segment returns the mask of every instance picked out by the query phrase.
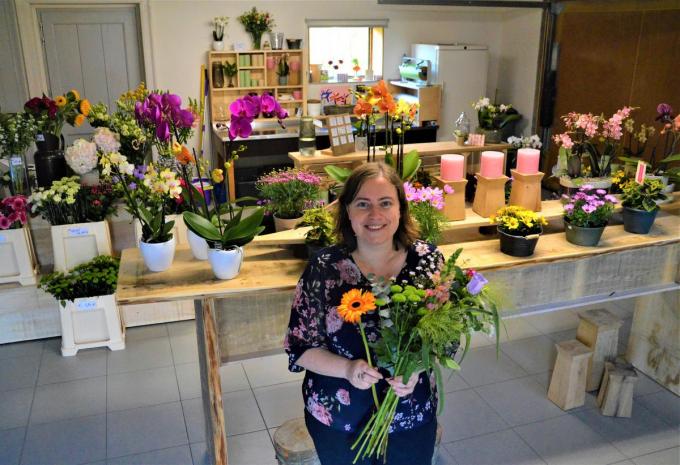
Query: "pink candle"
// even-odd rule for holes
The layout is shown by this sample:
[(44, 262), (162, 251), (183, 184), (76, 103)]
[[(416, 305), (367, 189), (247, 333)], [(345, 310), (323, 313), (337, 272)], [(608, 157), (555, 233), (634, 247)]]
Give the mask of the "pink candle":
[(517, 163), (516, 168), (517, 172), (524, 174), (536, 174), (538, 170), (540, 155), (540, 151), (536, 149), (528, 148), (520, 148), (517, 153)]
[(465, 166), (465, 158), (463, 155), (455, 154), (447, 154), (441, 156), (440, 174), (442, 179), (450, 181), (457, 181), (464, 178)]
[(503, 169), (504, 155), (502, 152), (490, 151), (485, 151), (481, 153), (481, 167), (480, 172), (481, 176), (488, 178), (497, 178), (503, 176)]

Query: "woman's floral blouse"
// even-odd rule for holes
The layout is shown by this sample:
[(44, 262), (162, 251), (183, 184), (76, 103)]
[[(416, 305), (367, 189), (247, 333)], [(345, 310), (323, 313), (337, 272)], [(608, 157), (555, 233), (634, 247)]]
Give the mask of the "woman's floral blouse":
[[(365, 351), (357, 325), (344, 322), (337, 313), (337, 307), (343, 294), (353, 288), (370, 291), (372, 283), (362, 274), (345, 247), (333, 246), (321, 251), (311, 260), (297, 285), (284, 346), (289, 356), (289, 371), (299, 372), (304, 369), (295, 363), (308, 348), (320, 347), (349, 359), (365, 359)], [(369, 419), (373, 408), (371, 389), (362, 390), (355, 388), (346, 379), (326, 376), (307, 371), (302, 388), (303, 397), (307, 411), (322, 423), (335, 429), (350, 432), (356, 431)], [(433, 377), (422, 372), (413, 393), (400, 400), (390, 432), (413, 429), (434, 419), (437, 403)], [(417, 275), (429, 275), (441, 267), (443, 263), (443, 256), (434, 246), (417, 240), (408, 250), (406, 262), (396, 279), (397, 283), (412, 284)], [(367, 339), (373, 343), (379, 336), (379, 316), (377, 312), (370, 312), (363, 317)], [(375, 385), (379, 393), (384, 397), (389, 386), (383, 379)], [(390, 376), (382, 370), (384, 377)]]

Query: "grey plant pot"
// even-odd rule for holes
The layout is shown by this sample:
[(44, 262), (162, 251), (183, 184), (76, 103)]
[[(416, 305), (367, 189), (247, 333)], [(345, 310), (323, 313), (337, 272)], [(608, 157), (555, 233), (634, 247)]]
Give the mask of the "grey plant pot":
[(571, 224), (565, 221), (565, 233), (567, 241), (576, 245), (591, 247), (597, 246), (600, 240), (606, 226), (598, 227), (582, 227)]

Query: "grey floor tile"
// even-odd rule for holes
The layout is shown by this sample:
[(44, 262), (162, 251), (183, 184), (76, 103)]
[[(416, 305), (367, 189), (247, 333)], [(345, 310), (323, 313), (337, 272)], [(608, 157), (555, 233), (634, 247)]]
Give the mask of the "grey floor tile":
[(561, 331), (554, 332), (546, 334), (548, 337), (556, 343), (565, 341), (570, 340), (576, 339), (576, 328), (572, 328), (574, 329), (569, 329)]
[(60, 351), (61, 343), (59, 339), (46, 342), (39, 373), (38, 381), (38, 385), (62, 382), (94, 377), (103, 376), (107, 374), (106, 368), (108, 348), (101, 348), (81, 350), (74, 356), (66, 357), (62, 356)]
[(30, 357), (16, 357), (0, 360), (0, 391), (14, 390), (24, 388), (34, 387), (38, 374), (40, 362), (40, 357), (28, 356)]
[(201, 396), (201, 387), (200, 372), (198, 363), (189, 363), (185, 364), (179, 364), (175, 365), (175, 371), (179, 388), (180, 398), (183, 400), (196, 398)]
[(506, 422), (513, 426), (519, 425), (554, 417), (564, 414), (563, 410), (547, 399), (545, 388), (536, 381), (530, 377), (517, 379), (479, 387), (474, 389), (487, 403), (493, 407)]
[(108, 460), (107, 465), (190, 465), (192, 460), (189, 445), (175, 447), (122, 457)]
[(611, 444), (573, 415), (569, 414), (546, 420), (513, 428), (536, 453), (550, 465), (572, 465), (576, 464), (603, 465), (626, 459), (626, 457)]
[(201, 442), (199, 443), (192, 443), (190, 446), (193, 463), (193, 465), (210, 465), (206, 451), (206, 442)]
[(444, 391), (448, 393), (460, 390), (469, 389), (470, 386), (468, 385), (461, 375), (460, 372), (456, 372), (448, 369), (442, 368), (442, 375), (444, 379)]
[(222, 392), (228, 392), (246, 389), (250, 389), (251, 387), (246, 376), (245, 371), (241, 362), (232, 362), (220, 367), (220, 375)]
[(21, 452), (24, 442), (25, 432), (25, 428), (18, 428), (0, 431), (0, 464), (5, 465), (19, 465), (21, 457)]
[(495, 345), (476, 349), (470, 351), (462, 363), (460, 374), (465, 381), (471, 386), (477, 386), (499, 382), (526, 376), (527, 372), (514, 362), (507, 357), (503, 352), (497, 353)]
[(458, 463), (468, 465), (545, 465), (544, 461), (512, 430), (503, 431), (445, 444), (445, 448), (450, 452)]
[(40, 358), (42, 353), (45, 341), (41, 340), (37, 340), (33, 341), (0, 344), (0, 360), (9, 358), (20, 357), (27, 357)]
[(635, 465), (635, 463), (633, 461), (629, 460), (625, 460), (623, 461), (616, 462), (612, 464), (610, 465)]
[(0, 393), (0, 430), (27, 426), (34, 393), (32, 387), (23, 389), (8, 391)]
[(680, 445), (680, 437), (677, 430), (659, 419), (647, 409), (639, 405), (634, 405), (632, 418), (605, 417), (597, 410), (586, 410), (577, 412), (573, 415), (594, 430), (611, 443), (626, 456), (630, 458)]
[(278, 465), (272, 443), (266, 430), (230, 437), (228, 443), (228, 458), (229, 464), (240, 465)]
[(120, 373), (161, 367), (172, 366), (173, 362), (169, 338), (167, 337), (158, 337), (156, 338), (139, 340), (128, 344), (125, 350), (112, 352), (108, 352), (108, 374)]
[(107, 454), (108, 458), (123, 456), (188, 444), (188, 439), (180, 402), (109, 413), (107, 420)]
[(453, 392), (447, 396), (443, 412), (437, 419), (443, 428), (442, 443), (447, 443), (509, 428), (508, 424), (473, 390), (473, 389)]
[(576, 328), (579, 323), (579, 318), (576, 311), (569, 309), (562, 310), (538, 314), (525, 317), (527, 322), (543, 334), (547, 334)]
[(265, 421), (267, 428), (277, 427), (286, 421), (290, 419), (302, 416), (304, 407), (301, 390), (301, 382), (293, 382), (270, 386), (254, 389), (256, 399)]
[(43, 424), (29, 425), (21, 465), (71, 465), (97, 461), (106, 458), (106, 415), (97, 415), (96, 416), (84, 417)]
[(73, 418), (102, 414), (106, 413), (106, 377), (98, 377), (60, 383), (43, 385), (36, 388), (30, 423), (46, 423)]
[[(265, 429), (265, 424), (259, 410), (252, 391), (248, 390), (223, 393), (223, 404), (225, 412), (225, 418), (227, 434), (229, 436), (253, 432)], [(205, 427), (202, 400), (201, 398), (183, 401), (182, 404), (189, 437), (191, 443), (205, 441)]]
[(556, 351), (553, 340), (544, 335), (534, 337), (505, 343), (501, 344), (501, 350), (526, 371), (531, 374), (543, 372), (552, 369), (556, 355)]
[(170, 338), (173, 359), (176, 364), (189, 363), (198, 361), (198, 353), (195, 329), (193, 332), (184, 334), (171, 335)]
[(680, 463), (680, 448), (678, 447), (673, 448), (634, 458), (633, 461), (636, 465), (676, 465)]
[(161, 324), (147, 325), (128, 328), (126, 330), (126, 340), (129, 342), (134, 342), (157, 338), (165, 338), (169, 336), (167, 324), (162, 323)]
[(109, 375), (107, 386), (107, 411), (117, 411), (178, 401), (180, 397), (174, 367), (167, 367)]
[(634, 396), (637, 397), (644, 396), (650, 394), (656, 393), (666, 388), (661, 385), (648, 376), (638, 370), (638, 380), (635, 385)]
[(445, 447), (442, 443), (435, 452), (435, 458), (434, 465), (460, 465), (455, 459)]
[(189, 334), (196, 336), (196, 323), (194, 319), (190, 319), (192, 320), (187, 320), (168, 323), (166, 324), (170, 337)]
[(304, 371), (299, 373), (291, 373), (288, 369), (288, 356), (284, 353), (254, 359), (244, 360), (242, 363), (251, 386), (254, 388), (295, 381), (304, 379)]
[(677, 396), (665, 389), (662, 390), (653, 394), (642, 396), (635, 400), (652, 412), (668, 424), (676, 428), (680, 428), (680, 402)]

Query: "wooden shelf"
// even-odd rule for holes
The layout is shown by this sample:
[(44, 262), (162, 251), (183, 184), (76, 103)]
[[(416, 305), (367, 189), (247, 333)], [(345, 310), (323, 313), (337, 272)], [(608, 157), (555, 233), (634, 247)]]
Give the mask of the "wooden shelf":
[(261, 70), (265, 69), (265, 66), (240, 66), (239, 69), (242, 70)]

